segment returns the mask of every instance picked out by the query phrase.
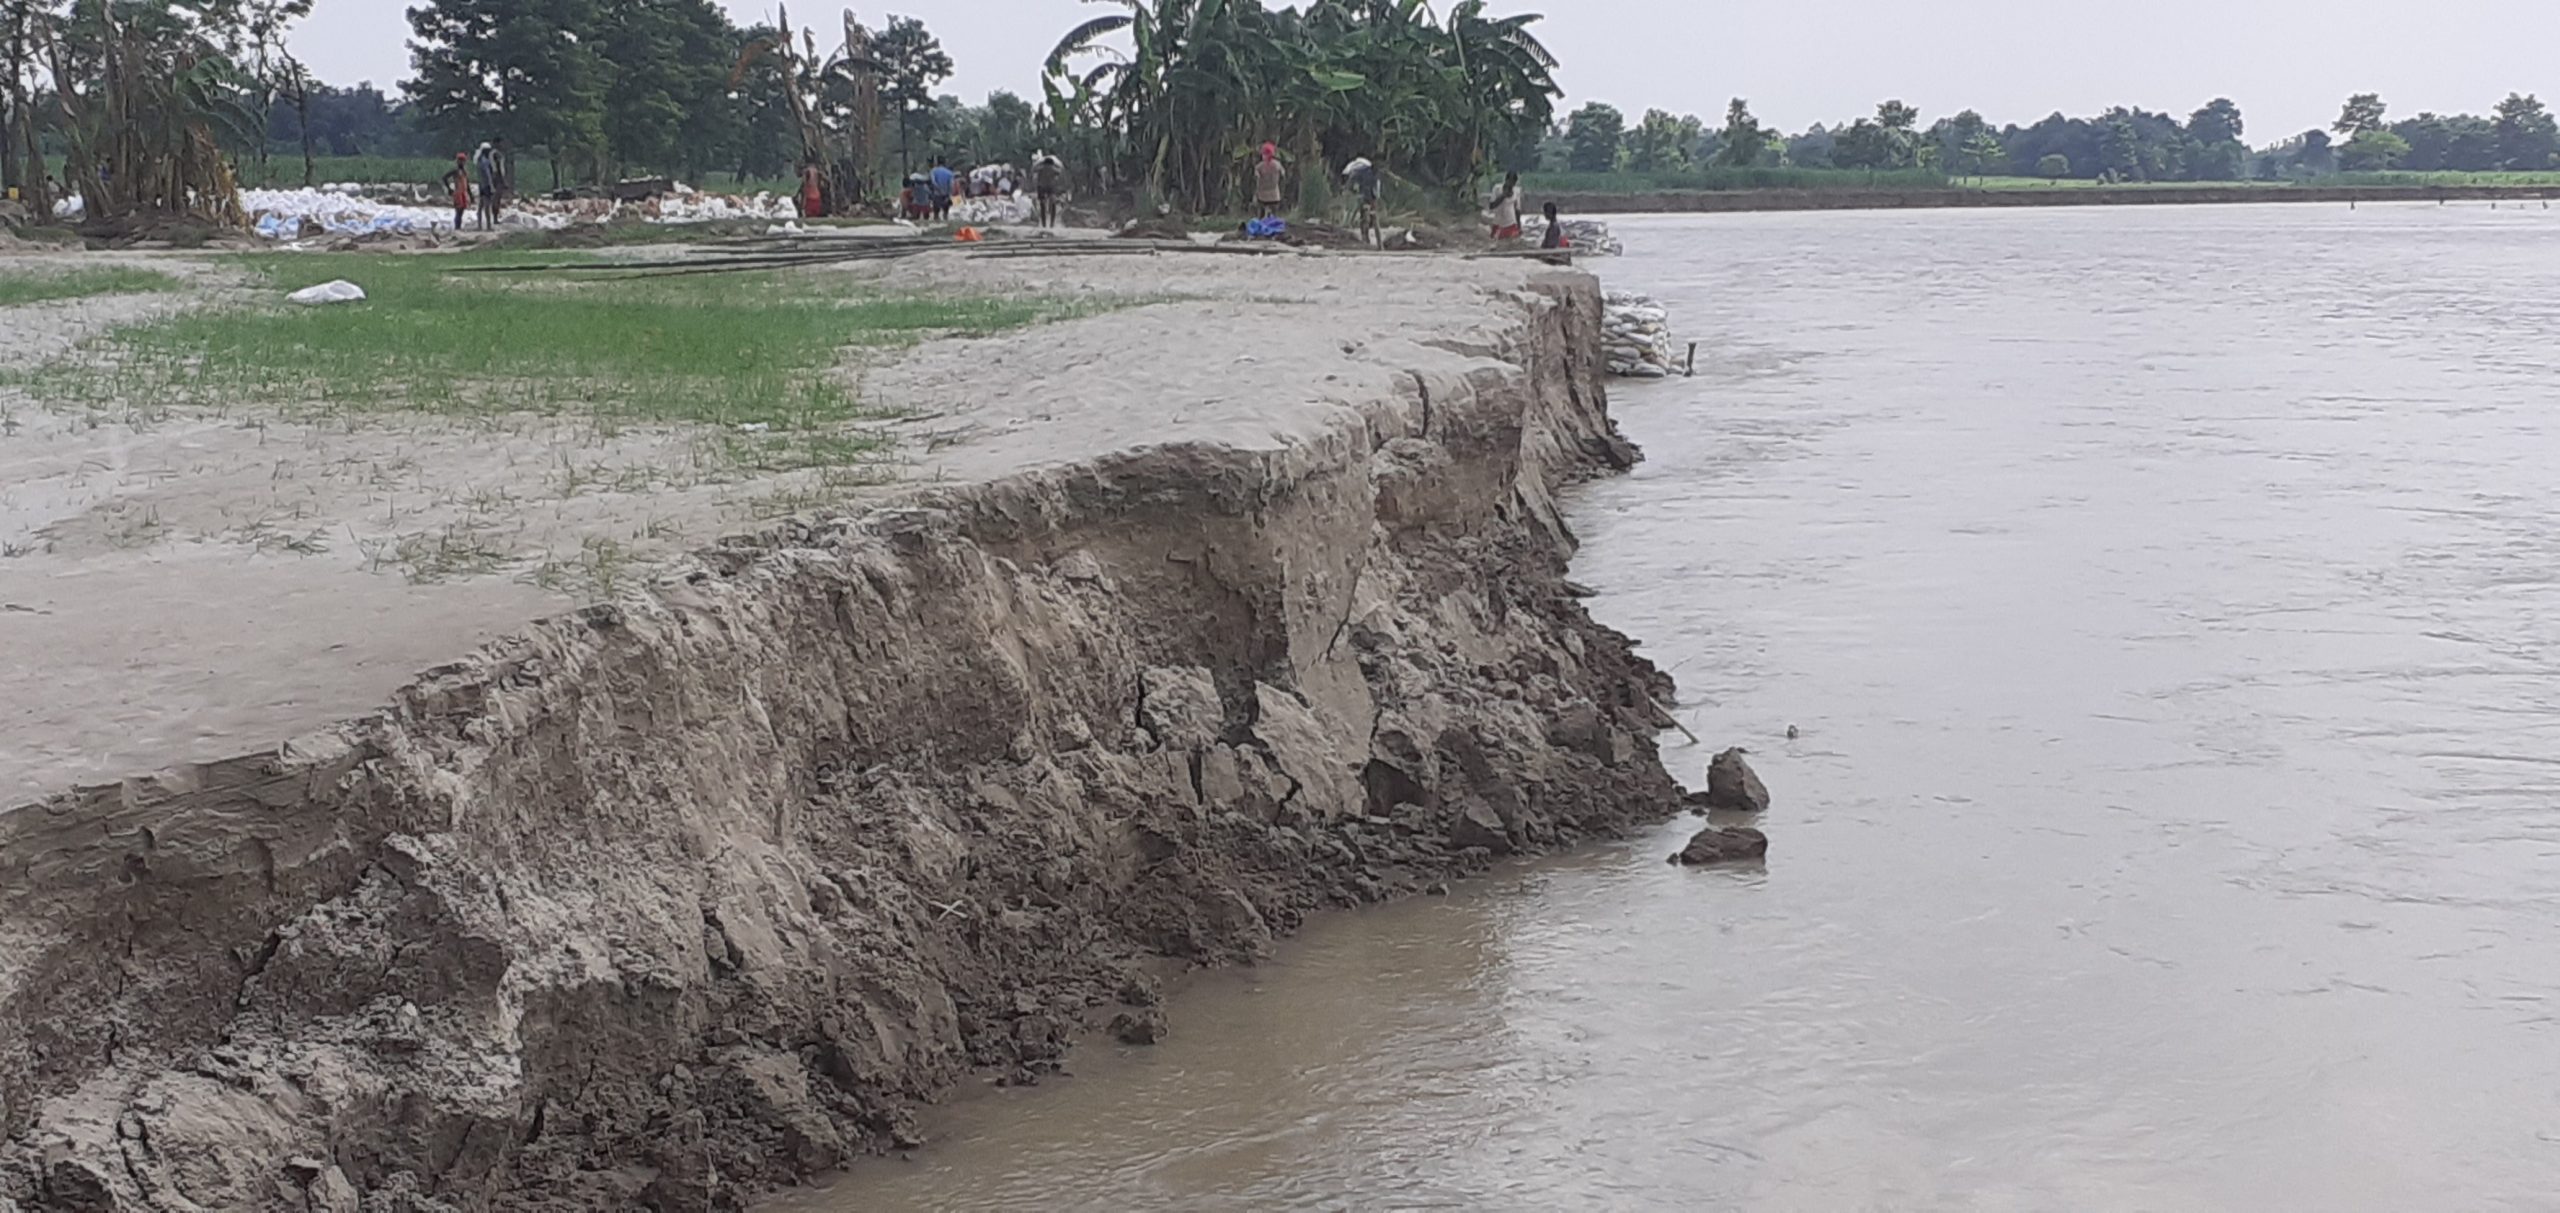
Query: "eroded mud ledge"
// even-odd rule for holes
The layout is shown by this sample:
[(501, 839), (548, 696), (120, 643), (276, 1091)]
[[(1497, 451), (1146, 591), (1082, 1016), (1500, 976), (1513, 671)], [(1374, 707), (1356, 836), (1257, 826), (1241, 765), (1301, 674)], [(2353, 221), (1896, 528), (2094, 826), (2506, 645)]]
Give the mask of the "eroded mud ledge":
[(1245, 958), (1319, 909), (1406, 894), (1507, 851), (1555, 847), (1677, 812), (1679, 793), (1655, 755), (1655, 671), (1568, 593), (1558, 488), (1632, 459), (1605, 413), (1594, 283), (1547, 273), (1503, 297), (1516, 321), (1357, 405), (1310, 405), (1318, 421), (1272, 444), (1180, 442), (908, 497), (861, 517), (795, 525), (702, 553), (654, 591), (545, 622), (406, 687), (388, 711), (263, 755), (56, 797), (0, 816), (0, 1209), (714, 1209), (912, 1137), (912, 1111), (982, 1069), (1037, 1073), (1073, 1038), (1152, 998), (1144, 957)]

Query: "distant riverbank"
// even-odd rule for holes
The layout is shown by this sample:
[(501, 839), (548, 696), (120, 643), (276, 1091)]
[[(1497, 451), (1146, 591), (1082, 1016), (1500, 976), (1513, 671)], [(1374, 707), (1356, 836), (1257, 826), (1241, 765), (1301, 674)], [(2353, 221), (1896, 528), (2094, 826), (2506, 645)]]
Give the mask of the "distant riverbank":
[(2458, 201), (2544, 201), (2560, 197), (2560, 185), (2459, 185), (2421, 186), (2183, 185), (2014, 189), (1920, 188), (1858, 189), (1674, 190), (1623, 193), (1569, 192), (1533, 193), (1533, 201), (1556, 203), (1565, 213), (1588, 214), (2094, 206), (2265, 203), (2328, 203)]

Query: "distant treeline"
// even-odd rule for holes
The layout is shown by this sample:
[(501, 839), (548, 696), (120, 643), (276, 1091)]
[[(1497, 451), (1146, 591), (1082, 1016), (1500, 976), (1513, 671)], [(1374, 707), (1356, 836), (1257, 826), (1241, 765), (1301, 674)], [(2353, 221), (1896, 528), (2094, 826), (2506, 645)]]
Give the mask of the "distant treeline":
[(2181, 182), (2304, 179), (2345, 172), (2536, 172), (2560, 169), (2560, 124), (2536, 96), (2512, 93), (2487, 116), (2423, 114), (2391, 122), (2381, 97), (2361, 93), (2347, 101), (2336, 123), (2254, 149), (2245, 141), (2244, 117), (2235, 102), (2219, 97), (2181, 118), (2136, 107), (2117, 107), (2089, 117), (2049, 116), (2031, 125), (1993, 126), (1976, 111), (1966, 110), (1922, 126), (1919, 111), (1898, 101), (1884, 102), (1873, 116), (1789, 135), (1761, 126), (1743, 99), (1733, 100), (1720, 126), (1654, 109), (1631, 126), (1622, 111), (1600, 102), (1575, 109), (1540, 147), (1538, 168), (1548, 172), (1684, 177), (1731, 182), (1700, 188), (1791, 187), (1810, 180), (1789, 172), (1853, 170), (1960, 178), (1996, 176), (2147, 182)]

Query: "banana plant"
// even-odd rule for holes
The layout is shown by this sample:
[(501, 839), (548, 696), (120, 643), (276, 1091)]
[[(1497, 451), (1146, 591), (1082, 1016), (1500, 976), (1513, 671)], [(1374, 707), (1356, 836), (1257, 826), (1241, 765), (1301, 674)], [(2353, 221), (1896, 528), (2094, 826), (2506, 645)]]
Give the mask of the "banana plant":
[(1462, 193), (1481, 173), (1488, 137), (1542, 128), (1553, 113), (1555, 61), (1530, 33), (1537, 16), (1487, 17), (1483, 0), (1461, 0), (1443, 21), (1424, 0), (1313, 0), (1303, 9), (1267, 9), (1260, 0), (1091, 0), (1117, 9), (1078, 24), (1059, 40), (1045, 64), (1051, 122), (1094, 127), (1123, 175), (1205, 210), (1216, 210), (1241, 188), (1253, 148), (1266, 141), (1281, 145), (1303, 167), (1364, 155), (1391, 172)]

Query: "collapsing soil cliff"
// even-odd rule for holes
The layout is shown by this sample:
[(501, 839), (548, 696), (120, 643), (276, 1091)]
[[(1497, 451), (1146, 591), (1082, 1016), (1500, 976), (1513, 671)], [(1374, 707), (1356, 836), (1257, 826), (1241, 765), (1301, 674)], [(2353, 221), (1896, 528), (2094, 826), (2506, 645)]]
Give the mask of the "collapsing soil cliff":
[(711, 1209), (914, 1138), (912, 1110), (980, 1070), (1036, 1078), (1080, 1031), (1153, 1012), (1147, 957), (1213, 962), (1248, 957), (1316, 910), (1406, 893), (1502, 855), (1614, 832), (1680, 808), (1651, 740), (1661, 677), (1567, 593), (1556, 488), (1632, 457), (1605, 416), (1596, 287), (1557, 273), (1511, 295), (1512, 330), (1398, 392), (1340, 407), (1286, 442), (1168, 445), (911, 497), (866, 517), (799, 524), (706, 552), (652, 592), (540, 624), (407, 687), (388, 712), (264, 756), (60, 797), (0, 817), (0, 1209)]

